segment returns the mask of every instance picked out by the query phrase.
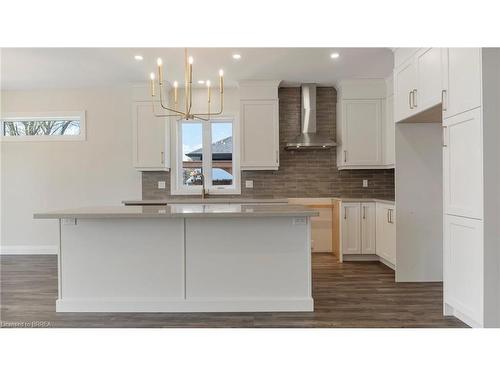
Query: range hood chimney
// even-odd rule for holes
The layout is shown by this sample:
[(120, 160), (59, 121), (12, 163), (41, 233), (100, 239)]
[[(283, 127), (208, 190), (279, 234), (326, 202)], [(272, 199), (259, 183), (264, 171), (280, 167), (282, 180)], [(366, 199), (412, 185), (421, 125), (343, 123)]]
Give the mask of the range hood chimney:
[(336, 142), (325, 136), (321, 136), (316, 133), (316, 84), (311, 83), (301, 84), (301, 134), (293, 141), (286, 144), (285, 149), (288, 150), (316, 149), (328, 149), (336, 146)]

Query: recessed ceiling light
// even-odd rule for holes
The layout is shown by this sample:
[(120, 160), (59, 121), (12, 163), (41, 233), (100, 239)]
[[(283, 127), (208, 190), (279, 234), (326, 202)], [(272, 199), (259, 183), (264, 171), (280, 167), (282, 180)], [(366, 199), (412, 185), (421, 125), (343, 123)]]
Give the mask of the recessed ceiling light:
[(142, 61), (143, 60), (143, 56), (141, 55), (136, 55), (135, 54), (134, 59), (138, 61)]
[(198, 84), (203, 84), (206, 82), (203, 80), (198, 80)]
[(232, 55), (233, 59), (237, 60), (241, 59), (241, 55), (239, 54), (234, 54)]
[(331, 53), (330, 57), (333, 59), (335, 59), (339, 58), (340, 54), (336, 52), (332, 53)]

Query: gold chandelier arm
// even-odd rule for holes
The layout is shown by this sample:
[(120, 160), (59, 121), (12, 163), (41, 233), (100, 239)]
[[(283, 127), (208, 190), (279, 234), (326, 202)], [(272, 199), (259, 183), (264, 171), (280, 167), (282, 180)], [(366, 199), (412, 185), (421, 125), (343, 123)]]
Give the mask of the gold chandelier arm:
[(186, 116), (186, 113), (184, 113), (175, 109), (170, 108), (164, 105), (163, 100), (163, 88), (161, 83), (159, 86), (159, 90), (160, 104), (163, 109), (170, 111), (182, 116)]
[(223, 113), (224, 105), (224, 96), (222, 92), (220, 95), (220, 109), (218, 112), (208, 113), (198, 113), (192, 115), (194, 116), (215, 116), (219, 115)]
[(182, 118), (183, 116), (183, 114), (165, 114), (157, 113), (155, 109), (155, 105), (153, 100), (152, 103), (152, 107), (153, 115), (156, 117), (177, 117)]
[(207, 118), (204, 118), (197, 115), (192, 115), (193, 120), (194, 119), (197, 119), (203, 121), (208, 121), (211, 119)]

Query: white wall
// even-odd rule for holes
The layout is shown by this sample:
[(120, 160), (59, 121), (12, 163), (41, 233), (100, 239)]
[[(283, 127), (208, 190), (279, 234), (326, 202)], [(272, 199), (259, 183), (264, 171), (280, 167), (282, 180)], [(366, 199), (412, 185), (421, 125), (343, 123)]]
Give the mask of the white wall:
[(397, 124), (395, 132), (396, 150), (396, 160), (395, 179), (397, 210), (397, 227), (396, 231), (397, 253), (396, 282), (416, 282), (443, 281), (443, 206), (442, 138), (442, 131), (441, 124)]
[(86, 141), (76, 142), (2, 142), (1, 148), (1, 240), (2, 252), (40, 251), (53, 250), (58, 243), (57, 223), (53, 220), (33, 220), (32, 216), (34, 212), (97, 205), (119, 205), (122, 199), (139, 199), (141, 195), (141, 175), (132, 166), (132, 141), (131, 102), (130, 89), (125, 87), (92, 89), (27, 91), (2, 91), (1, 106), (3, 112), (86, 111), (87, 136)]

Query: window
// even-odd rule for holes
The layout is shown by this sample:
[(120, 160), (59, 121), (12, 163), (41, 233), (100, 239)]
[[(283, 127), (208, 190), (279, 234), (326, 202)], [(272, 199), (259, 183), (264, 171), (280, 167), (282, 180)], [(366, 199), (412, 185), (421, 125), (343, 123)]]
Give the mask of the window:
[(227, 120), (216, 119), (208, 121), (179, 121), (176, 128), (177, 132), (177, 143), (176, 172), (173, 178), (172, 194), (200, 194), (204, 177), (206, 190), (211, 194), (240, 194), (239, 168), (235, 151), (234, 140), (235, 129), (233, 120)]
[(22, 141), (29, 140), (34, 141), (57, 140), (85, 140), (85, 112), (68, 112), (66, 113), (59, 113), (31, 114), (27, 115), (17, 114), (12, 114), (4, 115), (1, 120), (1, 137), (2, 141)]

